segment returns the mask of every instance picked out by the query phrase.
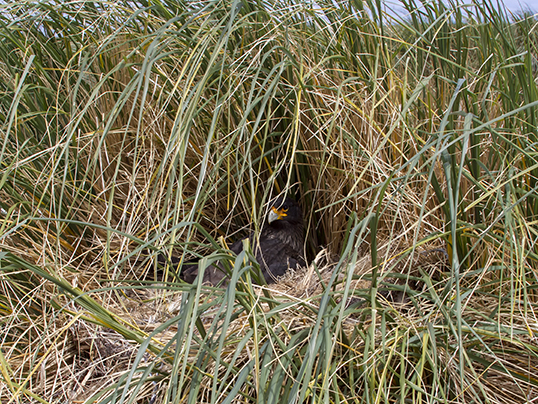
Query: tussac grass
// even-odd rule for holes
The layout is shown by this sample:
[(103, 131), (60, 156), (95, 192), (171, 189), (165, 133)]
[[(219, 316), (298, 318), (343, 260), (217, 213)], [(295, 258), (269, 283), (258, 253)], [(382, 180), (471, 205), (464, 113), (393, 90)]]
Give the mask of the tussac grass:
[[(490, 2), (473, 7), (454, 3), (401, 1), (411, 15), (405, 19), (384, 14), (373, 1), (319, 2), (313, 5), (284, 2), (172, 2), (92, 3), (19, 2), (2, 5), (0, 51), (1, 94), (0, 205), (1, 330), (0, 389), (1, 403), (75, 401), (100, 402), (338, 402), (342, 403), (407, 402), (488, 403), (523, 402), (538, 397), (536, 331), (537, 148), (536, 19), (531, 16), (508, 17)], [(251, 284), (257, 268), (248, 249), (236, 258), (227, 253), (225, 244), (260, 228), (268, 199), (283, 190), (295, 195), (304, 208), (308, 239), (304, 252), (312, 264), (267, 288)], [(201, 269), (218, 260), (228, 262), (233, 277), (226, 290), (179, 283), (170, 269), (163, 283), (151, 269), (156, 253), (173, 253), (188, 259), (202, 257)], [(376, 290), (406, 291), (404, 303), (383, 299)]]

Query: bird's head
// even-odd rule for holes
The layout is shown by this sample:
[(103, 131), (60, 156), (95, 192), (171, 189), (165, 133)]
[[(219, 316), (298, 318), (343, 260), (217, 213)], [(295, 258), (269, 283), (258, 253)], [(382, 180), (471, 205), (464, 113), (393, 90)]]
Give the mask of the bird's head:
[(302, 223), (302, 213), (301, 209), (297, 203), (292, 199), (288, 197), (281, 197), (276, 198), (272, 203), (268, 215), (268, 223), (270, 224), (278, 222)]

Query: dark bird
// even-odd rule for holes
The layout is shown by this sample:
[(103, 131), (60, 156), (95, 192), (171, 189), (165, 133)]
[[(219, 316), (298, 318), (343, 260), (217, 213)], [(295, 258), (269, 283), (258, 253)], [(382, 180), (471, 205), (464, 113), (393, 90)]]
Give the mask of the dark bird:
[[(252, 232), (248, 238), (257, 262), (259, 263), (262, 273), (267, 283), (272, 283), (279, 277), (285, 274), (289, 268), (294, 268), (305, 265), (303, 257), (303, 249), (305, 238), (302, 212), (300, 206), (292, 199), (288, 197), (278, 197), (272, 203), (258, 238)], [(210, 266), (205, 270), (203, 282), (213, 285), (219, 284), (226, 276), (225, 272), (221, 266)], [(198, 275), (198, 264), (186, 263), (180, 271), (180, 278), (189, 283), (193, 283)], [(243, 240), (239, 240), (231, 245), (230, 250), (238, 255), (243, 249)], [(179, 264), (179, 258), (172, 257), (172, 263)]]

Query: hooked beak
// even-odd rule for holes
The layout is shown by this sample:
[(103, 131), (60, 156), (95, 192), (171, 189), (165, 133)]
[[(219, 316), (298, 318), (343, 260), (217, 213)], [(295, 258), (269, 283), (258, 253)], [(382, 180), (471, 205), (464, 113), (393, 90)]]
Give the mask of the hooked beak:
[(287, 216), (287, 212), (286, 214), (287, 209), (282, 208), (278, 209), (274, 207), (272, 207), (268, 215), (268, 223), (270, 224), (275, 221), (277, 220), (281, 220), (284, 218), (283, 217)]

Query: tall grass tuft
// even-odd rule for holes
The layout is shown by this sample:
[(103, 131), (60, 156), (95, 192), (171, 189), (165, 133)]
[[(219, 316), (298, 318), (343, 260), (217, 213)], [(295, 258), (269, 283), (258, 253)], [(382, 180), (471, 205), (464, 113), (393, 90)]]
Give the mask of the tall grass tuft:
[[(537, 299), (538, 55), (537, 19), (531, 14), (509, 15), (497, 1), (474, 2), (401, 0), (402, 13), (395, 15), (375, 1), (169, 1), (9, 2), (0, 6), (0, 396), (3, 402), (174, 403), (288, 402), (383, 403), (395, 402), (497, 403), (533, 401), (538, 397)], [(254, 283), (259, 268), (248, 244), (237, 257), (227, 249), (228, 243), (261, 230), (268, 201), (281, 192), (296, 197), (305, 212), (307, 268), (291, 272), (273, 286)], [(198, 261), (201, 270), (218, 261), (230, 268), (230, 283), (223, 288), (181, 282), (172, 266), (156, 272), (157, 255)]]

